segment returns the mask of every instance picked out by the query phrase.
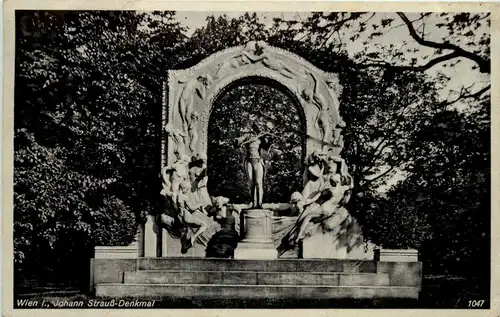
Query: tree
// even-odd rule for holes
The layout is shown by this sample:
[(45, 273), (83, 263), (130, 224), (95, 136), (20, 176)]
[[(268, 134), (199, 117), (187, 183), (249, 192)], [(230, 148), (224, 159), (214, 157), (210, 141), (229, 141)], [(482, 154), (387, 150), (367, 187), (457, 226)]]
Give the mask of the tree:
[(183, 29), (174, 21), (172, 12), (141, 13), (129, 12), (49, 12), (27, 11), (18, 13), (17, 24), (15, 135), (15, 244), (17, 269), (27, 268), (28, 263), (48, 263), (47, 267), (59, 272), (57, 262), (67, 265), (67, 260), (81, 263), (79, 255), (84, 257), (81, 276), (86, 276), (88, 260), (94, 245), (125, 245), (133, 240), (136, 230), (136, 221), (158, 208), (159, 178), (159, 161), (158, 157), (159, 123), (150, 119), (161, 113), (161, 87), (165, 72), (176, 60), (175, 53), (184, 41)]
[[(275, 32), (291, 37), (307, 45), (328, 49), (333, 54), (349, 54), (359, 68), (378, 68), (393, 72), (409, 71), (424, 72), (438, 66), (444, 70), (456, 67), (460, 63), (466, 63), (470, 68), (488, 76), (491, 72), (490, 51), (490, 13), (445, 13), (378, 13), (356, 12), (316, 12), (302, 21), (276, 18), (274, 28)], [(485, 84), (479, 87), (463, 86), (445, 101), (454, 103), (465, 99), (474, 98), (478, 99), (490, 90), (490, 84)], [(398, 44), (394, 40), (405, 36), (410, 36)]]
[[(417, 161), (409, 178), (400, 184), (399, 192), (410, 186), (418, 186), (420, 190), (416, 199), (421, 203), (421, 208), (427, 212), (431, 218), (429, 222), (435, 234), (435, 238), (426, 251), (429, 257), (438, 259), (431, 269), (463, 274), (478, 266), (477, 258), (489, 259), (489, 245), (490, 193), (489, 187), (490, 179), (490, 125), (484, 120), (487, 116), (489, 103), (478, 104), (479, 113), (465, 114), (454, 111), (447, 111), (435, 117), (435, 121), (421, 132), (423, 141), (422, 148), (427, 154), (427, 158)], [(490, 271), (486, 260), (482, 266), (485, 274)]]

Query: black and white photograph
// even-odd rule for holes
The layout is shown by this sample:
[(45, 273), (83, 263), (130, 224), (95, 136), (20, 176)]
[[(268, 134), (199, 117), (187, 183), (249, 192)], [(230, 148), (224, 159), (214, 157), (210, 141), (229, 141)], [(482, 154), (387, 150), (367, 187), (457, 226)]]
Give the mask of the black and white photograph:
[(291, 2), (285, 11), (263, 10), (256, 4), (254, 11), (149, 10), (15, 10), (12, 88), (12, 119), (12, 187), (12, 208), (11, 212), (12, 244), (12, 309), (142, 309), (245, 308), (440, 309), (487, 310), (493, 307), (492, 270), (491, 136), (492, 6), (466, 11), (415, 11), (380, 11), (372, 4), (372, 11), (326, 10), (297, 10)]

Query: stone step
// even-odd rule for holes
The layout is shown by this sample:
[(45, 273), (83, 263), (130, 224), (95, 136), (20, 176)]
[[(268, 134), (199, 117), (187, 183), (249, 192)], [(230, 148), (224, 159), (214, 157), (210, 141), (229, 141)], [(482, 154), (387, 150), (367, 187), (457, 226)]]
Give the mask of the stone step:
[(206, 284), (251, 285), (304, 285), (357, 286), (390, 286), (389, 275), (385, 273), (338, 273), (284, 272), (231, 271), (174, 271), (142, 270), (140, 271), (130, 271), (124, 273), (124, 284)]
[(132, 296), (135, 298), (179, 298), (214, 299), (240, 300), (247, 299), (312, 299), (317, 300), (343, 298), (357, 299), (364, 298), (378, 298), (382, 299), (391, 298), (418, 298), (419, 291), (419, 287), (385, 286), (311, 286), (297, 285), (293, 286), (287, 285), (228, 285), (206, 284), (97, 284), (95, 288), (97, 297), (106, 298), (128, 298)]
[(138, 270), (155, 270), (212, 271), (248, 271), (271, 272), (327, 272), (366, 273), (376, 273), (378, 264), (374, 261), (364, 260), (347, 260), (325, 259), (287, 259), (265, 260), (246, 260), (224, 259), (194, 258), (181, 257), (179, 258), (142, 258), (138, 259), (137, 266)]

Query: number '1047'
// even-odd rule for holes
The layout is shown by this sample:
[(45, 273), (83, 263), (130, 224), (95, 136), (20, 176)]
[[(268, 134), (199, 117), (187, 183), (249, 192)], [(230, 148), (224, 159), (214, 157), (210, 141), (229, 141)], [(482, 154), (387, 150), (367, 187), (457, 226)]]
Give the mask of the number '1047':
[(472, 308), (476, 308), (477, 306), (477, 308), (482, 307), (485, 301), (486, 300), (469, 300), (468, 303), (468, 307)]

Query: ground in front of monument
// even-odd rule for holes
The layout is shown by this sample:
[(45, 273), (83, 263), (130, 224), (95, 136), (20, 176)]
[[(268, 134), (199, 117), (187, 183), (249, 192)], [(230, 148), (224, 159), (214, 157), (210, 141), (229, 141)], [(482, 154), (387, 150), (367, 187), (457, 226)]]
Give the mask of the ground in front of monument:
[(465, 308), (486, 309), (490, 307), (490, 13), (233, 12), (17, 11), (15, 117), (14, 304), (16, 308)]

